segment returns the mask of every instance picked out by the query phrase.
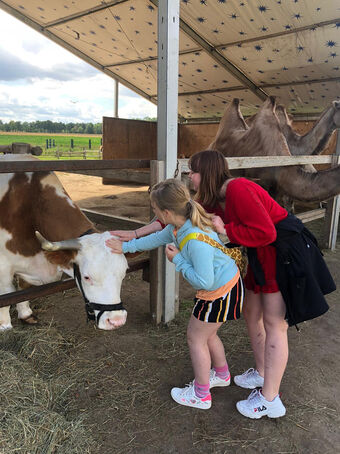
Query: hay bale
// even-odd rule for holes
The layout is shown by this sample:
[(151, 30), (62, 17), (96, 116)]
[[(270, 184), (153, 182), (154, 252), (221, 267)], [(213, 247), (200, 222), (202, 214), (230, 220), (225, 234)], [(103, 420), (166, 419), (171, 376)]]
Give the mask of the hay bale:
[(53, 330), (47, 329), (21, 331), (15, 330), (3, 333), (0, 338), (0, 360), (1, 364), (0, 373), (1, 386), (0, 391), (1, 410), (0, 417), (0, 454), (18, 453), (31, 454), (83, 454), (90, 453), (95, 446), (94, 441), (88, 436), (82, 417), (76, 416), (72, 419), (68, 418), (67, 409), (69, 398), (69, 392), (72, 388), (72, 377), (55, 375), (51, 375), (51, 371), (48, 365), (56, 360), (57, 356), (64, 354), (69, 342), (59, 336), (55, 337)]

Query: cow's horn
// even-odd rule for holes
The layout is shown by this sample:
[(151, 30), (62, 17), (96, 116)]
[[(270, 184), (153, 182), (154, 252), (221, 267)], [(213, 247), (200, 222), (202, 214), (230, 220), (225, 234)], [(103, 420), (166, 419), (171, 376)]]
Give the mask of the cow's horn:
[(55, 242), (53, 242), (49, 241), (42, 236), (38, 231), (34, 231), (37, 238), (41, 244), (42, 249), (49, 251), (66, 250), (64, 249), (73, 250), (78, 250), (82, 247), (78, 239), (73, 239)]

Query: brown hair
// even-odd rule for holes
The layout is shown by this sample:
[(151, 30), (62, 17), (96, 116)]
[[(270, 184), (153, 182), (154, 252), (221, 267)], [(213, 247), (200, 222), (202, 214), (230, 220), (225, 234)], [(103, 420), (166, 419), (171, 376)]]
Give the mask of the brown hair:
[(229, 170), (227, 162), (223, 154), (216, 150), (206, 150), (194, 154), (189, 160), (189, 166), (192, 172), (199, 173), (201, 177), (201, 181), (195, 198), (204, 206), (209, 206), (214, 207), (220, 199), (219, 192), (224, 182), (228, 179), (232, 177)]
[(150, 195), (151, 201), (157, 205), (159, 209), (163, 211), (167, 209), (173, 212), (177, 215), (183, 216), (186, 219), (190, 219), (193, 226), (197, 227), (204, 231), (213, 230), (212, 215), (208, 214), (199, 203), (191, 199), (189, 189), (177, 179), (168, 179), (153, 186)]

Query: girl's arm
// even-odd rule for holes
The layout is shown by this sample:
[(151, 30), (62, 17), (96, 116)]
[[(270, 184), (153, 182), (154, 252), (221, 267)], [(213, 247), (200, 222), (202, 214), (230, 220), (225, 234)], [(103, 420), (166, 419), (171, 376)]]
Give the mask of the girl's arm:
[(138, 239), (133, 239), (130, 241), (122, 243), (122, 247), (123, 253), (128, 253), (126, 252), (133, 253), (139, 251), (151, 250), (159, 247), (160, 246), (165, 245), (173, 241), (172, 233), (173, 225), (168, 225), (162, 230), (143, 237)]
[(151, 250), (163, 245), (173, 242), (172, 231), (172, 227), (173, 226), (169, 225), (161, 231), (146, 236), (138, 239), (133, 239), (127, 242), (122, 242), (118, 239), (113, 238), (106, 240), (105, 244), (110, 247), (113, 253), (133, 253), (138, 251), (142, 251)]
[(155, 232), (158, 231), (162, 230), (162, 226), (160, 222), (159, 221), (155, 221), (151, 223), (139, 228), (135, 230), (120, 230), (110, 231), (110, 235), (111, 234), (118, 237), (120, 241), (128, 241), (135, 238), (140, 238)]
[(188, 253), (190, 257), (190, 262), (185, 259), (181, 253), (177, 253), (173, 258), (173, 262), (176, 266), (176, 271), (180, 271), (185, 279), (196, 289), (210, 290), (213, 284), (215, 279), (213, 262), (214, 258), (214, 248), (211, 246), (200, 241), (191, 240), (191, 241), (187, 243)]

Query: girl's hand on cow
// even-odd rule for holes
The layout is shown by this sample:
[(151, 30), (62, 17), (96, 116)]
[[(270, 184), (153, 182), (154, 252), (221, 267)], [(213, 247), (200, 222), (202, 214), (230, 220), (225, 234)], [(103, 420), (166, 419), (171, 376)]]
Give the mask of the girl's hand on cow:
[(119, 239), (115, 239), (114, 238), (106, 240), (105, 244), (110, 248), (112, 253), (122, 254), (123, 253), (122, 248), (122, 243)]
[(136, 232), (133, 230), (125, 230), (127, 231), (121, 230), (117, 230), (113, 231), (110, 231), (110, 234), (114, 236), (117, 236), (120, 241), (129, 241), (135, 238), (136, 238)]
[(212, 219), (213, 224), (216, 231), (216, 232), (221, 234), (226, 235), (225, 225), (223, 221), (220, 216), (213, 216)]
[(165, 251), (167, 258), (171, 263), (175, 255), (177, 255), (180, 251), (174, 245), (170, 244), (168, 244), (165, 249)]

